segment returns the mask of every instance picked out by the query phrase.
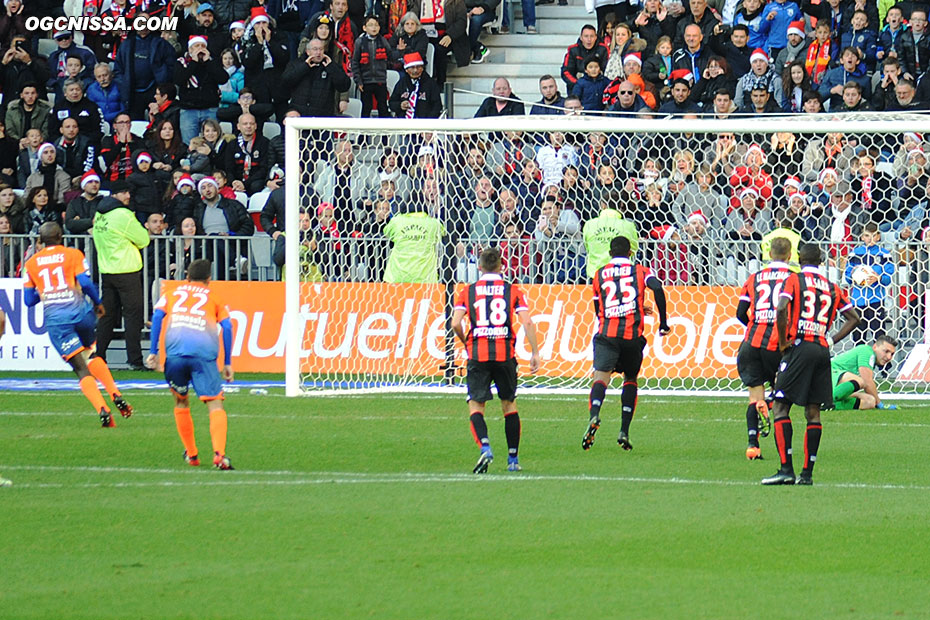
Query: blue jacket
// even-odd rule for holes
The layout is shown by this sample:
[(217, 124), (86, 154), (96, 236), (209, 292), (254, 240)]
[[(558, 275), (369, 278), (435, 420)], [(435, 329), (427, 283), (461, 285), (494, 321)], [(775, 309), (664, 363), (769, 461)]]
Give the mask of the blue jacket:
[(888, 52), (894, 50), (899, 57), (902, 51), (901, 44), (902, 40), (901, 36), (907, 29), (907, 25), (902, 25), (894, 34), (887, 25), (879, 32), (877, 43), (877, 49), (883, 51), (887, 57)]
[(799, 6), (792, 0), (788, 0), (781, 5), (773, 0), (766, 5), (760, 16), (765, 20), (770, 13), (775, 11), (776, 15), (774, 19), (768, 22), (770, 25), (766, 45), (767, 50), (783, 48), (787, 46), (787, 32), (790, 22), (804, 18)]
[(228, 82), (220, 88), (221, 105), (226, 106), (237, 105), (239, 94), (244, 86), (244, 74), (243, 69), (239, 68), (231, 74)]
[(741, 12), (736, 15), (733, 21), (733, 25), (745, 24), (749, 29), (749, 37), (747, 47), (752, 50), (758, 48), (764, 48), (766, 47), (772, 22), (765, 20), (764, 16), (767, 15), (764, 11), (751, 20), (747, 20), (745, 15)]
[(119, 46), (114, 65), (114, 78), (124, 105), (128, 108), (130, 96), (134, 93), (142, 92), (161, 83), (171, 81), (175, 60), (175, 52), (171, 45), (155, 32), (143, 38), (135, 34), (131, 35)]
[(858, 83), (862, 86), (862, 97), (867, 100), (871, 98), (871, 81), (866, 74), (864, 70), (857, 69), (854, 73), (849, 73), (845, 71), (844, 67), (840, 65), (829, 70), (825, 73), (818, 89), (818, 91), (825, 100), (829, 99), (831, 102), (831, 106), (839, 105), (842, 101), (842, 95), (831, 94), (831, 89), (838, 85), (844, 85), (849, 81), (854, 81)]
[(81, 58), (83, 65), (83, 69), (80, 75), (81, 78), (93, 80), (94, 76), (94, 68), (97, 62), (96, 56), (92, 50), (85, 46), (73, 43), (67, 48), (59, 48), (50, 53), (48, 57), (48, 65), (50, 72), (50, 78), (47, 84), (48, 90), (53, 90), (55, 80), (59, 77), (58, 72), (58, 66), (60, 61), (70, 53), (74, 53)]
[[(849, 255), (844, 280), (850, 287), (850, 299), (854, 306), (859, 307), (876, 304), (881, 304), (887, 296), (887, 288), (891, 283), (895, 268), (894, 260), (890, 251), (876, 244), (869, 246), (862, 245), (854, 248)], [(863, 264), (872, 267), (879, 276), (879, 282), (868, 286), (860, 286), (853, 284), (852, 274), (856, 267)]]
[(94, 81), (87, 89), (87, 97), (100, 108), (104, 120), (112, 124), (113, 120), (120, 112), (124, 110), (119, 91), (115, 83), (111, 82), (110, 87), (105, 91), (98, 82)]
[(573, 87), (572, 94), (579, 97), (582, 103), (584, 110), (603, 110), (603, 94), (610, 81), (606, 76), (602, 75), (595, 79), (590, 78), (587, 74), (581, 76)]
[(859, 69), (865, 71), (867, 67), (871, 68), (875, 66), (877, 48), (876, 35), (872, 30), (867, 29), (858, 32), (851, 30), (844, 32), (841, 38), (841, 50), (847, 47), (857, 47), (864, 53), (864, 62), (860, 62)]

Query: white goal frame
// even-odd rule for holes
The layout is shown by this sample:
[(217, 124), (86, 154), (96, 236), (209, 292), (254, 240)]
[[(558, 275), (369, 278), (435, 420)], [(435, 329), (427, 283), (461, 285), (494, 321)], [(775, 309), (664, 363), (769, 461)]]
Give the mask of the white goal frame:
[[(867, 113), (773, 116), (769, 118), (747, 117), (727, 119), (689, 119), (668, 117), (653, 119), (600, 116), (515, 116), (473, 119), (377, 119), (306, 117), (285, 119), (285, 156), (286, 230), (298, 230), (298, 200), (301, 175), (294, 173), (293, 165), (300, 161), (299, 136), (302, 131), (375, 132), (379, 131), (411, 133), (426, 132), (468, 132), (472, 133), (518, 131), (606, 132), (647, 133), (690, 133), (703, 134), (734, 133), (773, 133), (777, 131), (789, 131), (794, 133), (823, 134), (835, 132), (899, 134), (917, 132), (930, 135), (930, 114), (880, 113)], [(286, 286), (285, 303), (287, 333), (285, 355), (286, 366), (285, 381), (287, 397), (310, 394), (331, 395), (339, 390), (307, 392), (300, 388), (300, 352), (302, 339), (300, 313), (299, 235), (287, 235), (285, 245), (285, 282), (299, 284)], [(697, 390), (645, 390), (655, 394), (696, 395), (720, 397), (743, 395), (743, 391)], [(442, 392), (449, 388), (404, 386), (400, 390), (412, 392)], [(930, 394), (901, 394), (893, 398), (918, 400), (930, 398)], [(545, 393), (581, 393), (578, 389), (545, 389)]]

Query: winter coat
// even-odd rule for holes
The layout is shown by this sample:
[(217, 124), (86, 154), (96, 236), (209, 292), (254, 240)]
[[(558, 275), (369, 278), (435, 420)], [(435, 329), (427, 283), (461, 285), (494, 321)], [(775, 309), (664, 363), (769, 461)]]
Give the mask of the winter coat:
[(178, 100), (182, 110), (187, 109), (203, 110), (218, 107), (220, 98), (219, 86), (226, 83), (230, 78), (222, 66), (221, 61), (215, 58), (203, 62), (194, 60), (186, 54), (178, 59), (175, 74), (175, 80), (178, 87)]
[[(733, 20), (733, 25), (746, 25), (749, 29), (749, 35), (747, 46), (750, 50), (766, 47), (771, 27), (771, 22), (765, 19), (765, 7), (762, 7), (757, 13), (748, 13), (745, 9), (741, 9), (735, 16)], [(725, 35), (728, 41), (730, 35)]]
[(134, 34), (128, 37), (118, 48), (114, 65), (114, 80), (119, 90), (124, 109), (128, 109), (130, 98), (136, 93), (143, 92), (161, 83), (174, 81), (180, 83), (177, 79), (172, 80), (174, 68), (175, 52), (169, 43), (156, 33), (152, 33), (145, 37)]
[(838, 106), (842, 103), (842, 95), (832, 94), (831, 89), (838, 85), (843, 85), (850, 81), (854, 81), (858, 83), (862, 86), (862, 96), (867, 99), (871, 97), (871, 81), (864, 72), (858, 70), (853, 73), (848, 73), (841, 65), (829, 70), (825, 73), (820, 85), (818, 91), (825, 100), (829, 99), (831, 107)]
[[(437, 84), (429, 75), (424, 72), (419, 79), (419, 89), (416, 104), (414, 118), (438, 118), (442, 112), (442, 103), (440, 97), (441, 93)], [(413, 80), (405, 73), (396, 85), (389, 101), (389, 106), (393, 114), (399, 118), (406, 117), (406, 111), (401, 109), (401, 101), (408, 101), (415, 88)]]
[(751, 70), (750, 58), (753, 48), (748, 45), (739, 48), (734, 45), (730, 39), (729, 34), (722, 33), (711, 39), (711, 47), (713, 52), (724, 57), (728, 64), (734, 76), (738, 78), (747, 73)]
[(321, 64), (309, 66), (305, 57), (290, 61), (281, 78), (282, 89), (290, 95), (289, 103), (301, 110), (301, 115), (331, 117), (336, 115), (336, 93), (346, 92), (351, 86), (350, 80), (339, 64), (334, 61), (325, 66)]
[[(502, 116), (523, 116), (525, 113), (525, 108), (523, 102), (513, 101), (507, 101), (504, 107), (499, 112), (497, 108), (497, 100), (493, 97), (487, 97), (476, 112), (474, 118)], [(511, 94), (510, 99), (519, 99), (515, 94)]]
[(605, 69), (609, 54), (609, 49), (603, 42), (596, 42), (592, 49), (586, 49), (579, 38), (576, 43), (572, 45), (568, 48), (562, 64), (561, 73), (562, 79), (566, 84), (569, 91), (574, 87), (578, 80), (578, 76), (584, 75), (587, 62), (592, 58), (596, 58), (599, 62), (602, 71)]
[(244, 73), (241, 68), (237, 68), (232, 72), (227, 71), (229, 78), (228, 82), (220, 86), (220, 100), (223, 105), (234, 105), (238, 103), (239, 94), (244, 86), (245, 82)]
[[(217, 206), (223, 210), (229, 230), (229, 235), (242, 236), (252, 236), (254, 233), (254, 222), (246, 209), (239, 201), (221, 197)], [(198, 230), (203, 230), (203, 219), (205, 211), (207, 207), (202, 201), (195, 207), (193, 216), (196, 222)]]
[(64, 225), (68, 233), (75, 234), (85, 234), (93, 227), (93, 219), (99, 205), (104, 197), (98, 194), (93, 200), (88, 200), (83, 193), (68, 202), (65, 216)]
[(775, 18), (769, 21), (770, 26), (765, 48), (767, 50), (783, 48), (787, 46), (787, 30), (791, 22), (798, 20), (803, 18), (800, 8), (793, 0), (786, 0), (782, 5), (773, 0), (766, 5), (761, 14), (762, 18), (766, 19), (769, 14), (775, 12)]
[(915, 43), (913, 30), (909, 30), (900, 37), (901, 51), (898, 58), (901, 63), (904, 70), (916, 79), (923, 75), (930, 66), (930, 31), (925, 30), (919, 42)]
[[(851, 302), (857, 307), (862, 307), (870, 305), (882, 304), (888, 295), (888, 287), (891, 283), (896, 268), (894, 258), (889, 250), (876, 244), (856, 246), (848, 255), (848, 260), (844, 275), (844, 283), (848, 288)], [(872, 268), (879, 276), (879, 281), (873, 284), (864, 286), (856, 285), (853, 281), (852, 275), (854, 270), (861, 265), (866, 265)]]
[(91, 143), (87, 137), (78, 134), (71, 145), (66, 145), (63, 135), (53, 142), (56, 148), (56, 161), (68, 174), (72, 178), (79, 177), (88, 171), (96, 168), (99, 148)]
[(848, 47), (857, 47), (862, 53), (863, 60), (859, 66), (860, 70), (871, 70), (875, 67), (876, 59), (877, 45), (876, 36), (873, 30), (869, 29), (865, 29), (860, 31), (855, 31), (851, 30), (843, 33), (841, 37), (841, 49)]
[(282, 101), (286, 98), (286, 93), (279, 88), (281, 77), (291, 57), (289, 52), (287, 38), (281, 33), (273, 32), (270, 40), (266, 42), (267, 48), (272, 60), (273, 66), (268, 69), (264, 69), (265, 58), (263, 45), (253, 38), (246, 42), (244, 55), (242, 62), (245, 75), (245, 82), (253, 91), (256, 102), (267, 103)]
[[(391, 41), (391, 69), (403, 72), (403, 55), (416, 52), (420, 54), (424, 61), (427, 59), (427, 51), (429, 40), (425, 30), (421, 29), (416, 32), (412, 35), (408, 35), (400, 25)], [(400, 41), (405, 41), (405, 47), (402, 51), (396, 48)]]
[(101, 115), (106, 122), (111, 124), (117, 115), (125, 109), (119, 90), (115, 82), (111, 83), (108, 89), (104, 90), (98, 82), (94, 81), (87, 89), (87, 98), (100, 108)]
[[(224, 167), (230, 181), (239, 180), (243, 182), (247, 193), (251, 195), (263, 189), (271, 166), (269, 162), (272, 156), (268, 140), (259, 134), (253, 137), (252, 145), (244, 144), (249, 150), (241, 148), (238, 139), (229, 142), (225, 150)], [(251, 155), (251, 162), (247, 178), (245, 176), (245, 161), (246, 155)]]
[(180, 234), (180, 225), (184, 219), (189, 217), (193, 218), (196, 209), (203, 204), (199, 194), (196, 190), (192, 190), (189, 194), (183, 194), (176, 192), (168, 202), (164, 205), (164, 209), (166, 216), (166, 222), (169, 230), (173, 231), (177, 234)]
[(761, 76), (757, 76), (754, 72), (750, 72), (741, 77), (737, 82), (734, 100), (738, 107), (748, 106), (752, 104), (750, 95), (753, 88), (760, 84), (764, 86), (771, 94), (770, 100), (775, 102), (776, 106), (780, 106), (784, 99), (782, 79), (780, 75), (770, 69), (766, 73)]
[(902, 51), (902, 35), (907, 29), (907, 25), (901, 25), (894, 33), (887, 24), (878, 34), (877, 43), (877, 48), (884, 52), (884, 57), (888, 56), (889, 52), (894, 51), (900, 59)]
[(49, 90), (53, 89), (54, 80), (65, 75), (64, 69), (66, 57), (70, 54), (76, 55), (80, 58), (83, 65), (83, 69), (79, 77), (83, 79), (93, 80), (94, 65), (98, 62), (94, 53), (90, 48), (79, 45), (72, 40), (71, 46), (64, 48), (58, 48), (51, 52), (48, 57), (48, 64), (50, 71), (50, 78), (46, 85)]
[(49, 128), (53, 135), (60, 134), (61, 123), (67, 118), (74, 118), (78, 123), (80, 134), (86, 137), (94, 144), (100, 144), (104, 133), (102, 120), (99, 107), (85, 96), (77, 102), (72, 103), (66, 99), (57, 100), (53, 109), (53, 113)]
[(387, 40), (382, 35), (372, 38), (363, 33), (356, 41), (351, 63), (351, 68), (353, 79), (357, 85), (380, 84), (386, 84), (388, 67), (390, 59), (391, 47)]
[(164, 194), (166, 185), (170, 180), (170, 174), (165, 171), (150, 168), (146, 173), (140, 172), (136, 166), (132, 174), (128, 177), (127, 181), (130, 186), (132, 199), (131, 205), (140, 222), (144, 222), (151, 213), (162, 213), (162, 198)]
[(27, 65), (18, 60), (13, 60), (6, 65), (0, 64), (0, 92), (14, 96), (21, 92), (24, 85), (30, 83), (37, 84), (39, 99), (44, 99), (46, 95), (45, 86), (50, 76), (47, 64), (44, 58), (33, 56), (31, 64)]
[(603, 98), (604, 92), (611, 81), (603, 74), (594, 80), (587, 75), (581, 76), (578, 80), (573, 89), (572, 94), (578, 97), (581, 101), (584, 109), (596, 111), (603, 110)]
[(7, 108), (5, 120), (6, 132), (8, 136), (18, 140), (24, 137), (29, 128), (36, 128), (43, 132), (43, 136), (49, 136), (49, 126), (52, 108), (46, 101), (38, 98), (31, 114), (30, 127), (25, 127), (25, 115), (20, 98), (10, 102)]
[(672, 56), (673, 62), (673, 70), (685, 69), (692, 73), (694, 81), (697, 82), (701, 80), (704, 70), (707, 66), (710, 55), (710, 50), (705, 46), (694, 53), (689, 52), (686, 47), (675, 50)]
[[(71, 189), (71, 179), (65, 171), (60, 166), (56, 165), (56, 169), (54, 173), (54, 192), (49, 197), (49, 208), (54, 208), (57, 204), (62, 210), (65, 206), (64, 201), (64, 194)], [(41, 170), (38, 169), (28, 176), (24, 188), (25, 192), (28, 196), (29, 191), (36, 187), (40, 187), (44, 185), (44, 176)]]
[(792, 62), (796, 60), (805, 61), (808, 47), (808, 40), (802, 39), (796, 46), (792, 46), (789, 41), (779, 54), (775, 60), (774, 69), (777, 74), (781, 75), (785, 68)]

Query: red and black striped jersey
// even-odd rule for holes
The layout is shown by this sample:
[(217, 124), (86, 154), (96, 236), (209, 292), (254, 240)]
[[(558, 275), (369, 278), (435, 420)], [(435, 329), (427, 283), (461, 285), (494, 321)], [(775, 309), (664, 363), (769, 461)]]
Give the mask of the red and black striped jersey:
[(528, 307), (523, 292), (515, 285), (505, 282), (499, 274), (485, 274), (476, 282), (462, 289), (456, 301), (455, 310), (463, 310), (467, 312), (470, 326), (466, 341), (466, 348), (469, 359), (476, 361), (506, 361), (515, 357), (514, 343), (516, 338), (516, 332), (513, 326), (513, 312), (527, 311)]
[(851, 303), (846, 292), (836, 284), (829, 281), (819, 268), (809, 266), (802, 268), (801, 273), (793, 273), (785, 281), (780, 296), (789, 300), (789, 313), (787, 339), (790, 342), (802, 341), (813, 342), (825, 347), (829, 346), (826, 336), (837, 316), (852, 307)]
[(632, 263), (628, 258), (616, 257), (595, 273), (593, 283), (594, 295), (598, 310), (598, 324), (597, 333), (605, 337), (629, 340), (642, 336), (643, 330), (644, 305), (646, 284), (649, 279), (656, 279), (648, 267)]
[(773, 351), (778, 351), (778, 336), (776, 326), (776, 312), (778, 300), (785, 280), (793, 273), (787, 263), (774, 261), (763, 269), (749, 277), (744, 284), (739, 299), (750, 304), (748, 314), (749, 320), (743, 341), (756, 348)]

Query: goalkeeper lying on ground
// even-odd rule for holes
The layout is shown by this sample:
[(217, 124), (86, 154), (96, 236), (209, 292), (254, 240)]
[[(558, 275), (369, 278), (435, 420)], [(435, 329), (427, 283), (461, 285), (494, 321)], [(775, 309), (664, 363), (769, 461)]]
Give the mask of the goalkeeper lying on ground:
[(832, 358), (831, 363), (832, 370), (834, 407), (836, 410), (869, 409), (896, 409), (895, 405), (885, 405), (881, 402), (874, 377), (874, 368), (884, 366), (891, 361), (896, 351), (897, 341), (891, 336), (883, 335), (878, 337), (873, 345), (862, 344)]

